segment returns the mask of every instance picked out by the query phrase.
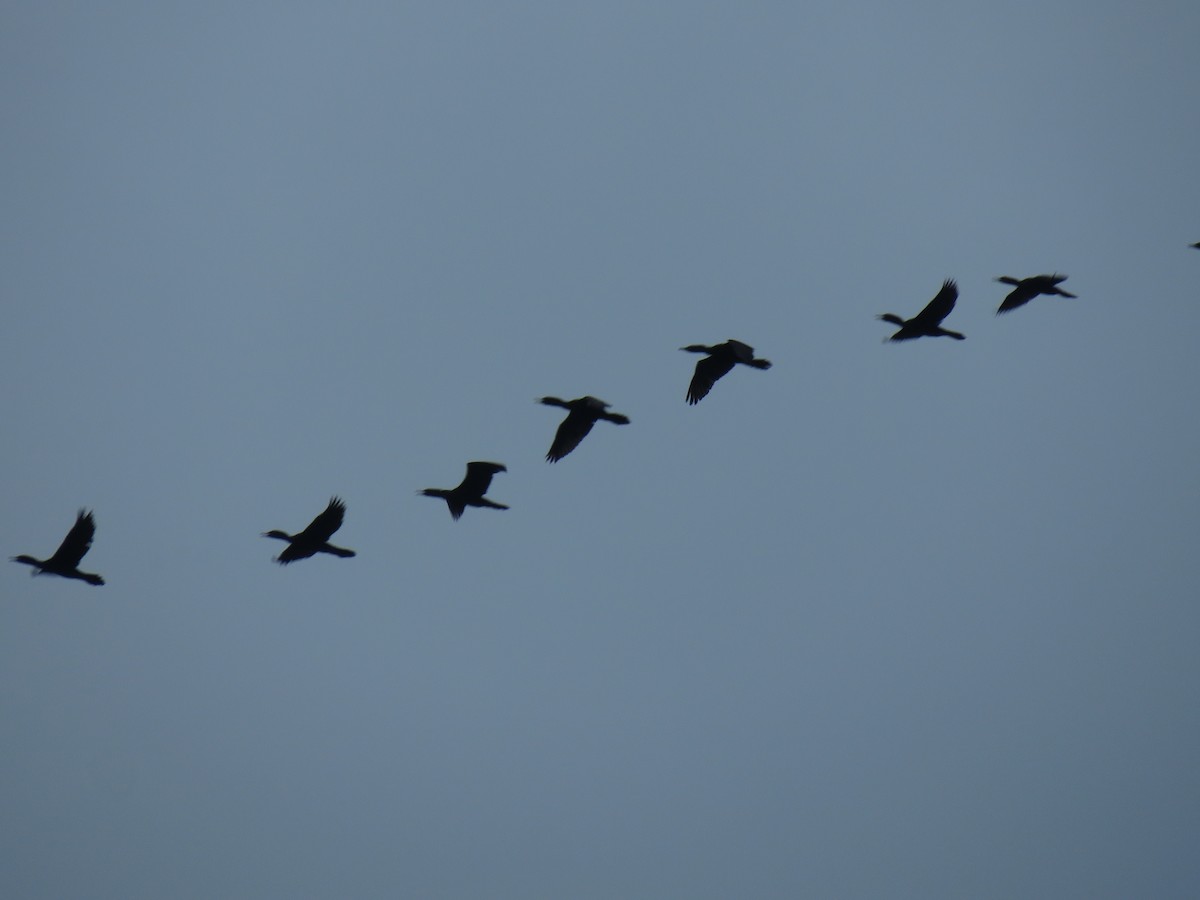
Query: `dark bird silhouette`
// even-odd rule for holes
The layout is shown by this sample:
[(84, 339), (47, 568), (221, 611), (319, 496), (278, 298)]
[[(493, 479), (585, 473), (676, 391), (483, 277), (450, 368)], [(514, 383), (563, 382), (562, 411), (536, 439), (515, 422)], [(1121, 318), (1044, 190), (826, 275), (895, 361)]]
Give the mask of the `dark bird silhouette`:
[(79, 571), (78, 565), (91, 546), (95, 531), (95, 524), (92, 512), (80, 509), (76, 521), (54, 554), (46, 560), (39, 560), (27, 555), (14, 556), (11, 560), (34, 567), (31, 575), (52, 574), (67, 578), (82, 580), (92, 585), (104, 585), (105, 581), (100, 575)]
[(966, 337), (961, 333), (942, 328), (940, 323), (954, 308), (958, 295), (957, 285), (954, 280), (947, 279), (938, 293), (922, 311), (915, 316), (906, 320), (894, 314), (882, 314), (876, 318), (900, 326), (900, 330), (889, 338), (893, 341), (901, 341), (926, 336), (947, 336), (961, 341)]
[(1050, 275), (1039, 275), (1020, 279), (1004, 276), (994, 279), (999, 282), (1015, 286), (1014, 290), (1008, 294), (998, 309), (997, 314), (1004, 313), (1024, 305), (1037, 296), (1043, 294), (1073, 298), (1077, 296), (1067, 292), (1058, 287), (1068, 276), (1055, 273)]
[(427, 488), (420, 491), (421, 495), (445, 499), (453, 519), (458, 520), (467, 506), (508, 510), (509, 506), (495, 502), (483, 496), (487, 491), (494, 475), (499, 472), (507, 472), (504, 464), (482, 461), (467, 462), (467, 472), (461, 483), (452, 489)]
[(344, 502), (335, 495), (330, 501), (326, 509), (313, 519), (305, 529), (296, 535), (291, 535), (279, 530), (266, 531), (262, 536), (288, 541), (290, 545), (282, 551), (276, 559), (278, 563), (285, 565), (293, 561), (311, 557), (319, 552), (327, 553), (345, 558), (355, 557), (355, 551), (335, 546), (328, 543), (329, 538), (342, 526), (346, 509)]
[(1200, 249), (1200, 242), (1196, 242), (1198, 243), (1193, 243), (1189, 245), (1189, 246), (1193, 248)]
[(629, 418), (623, 414), (606, 412), (610, 405), (592, 396), (586, 396), (569, 401), (565, 401), (554, 397), (542, 397), (539, 402), (546, 405), (561, 407), (569, 410), (569, 414), (558, 427), (553, 443), (546, 457), (547, 461), (556, 462), (572, 452), (592, 428), (596, 421), (602, 419), (620, 425), (630, 424)]
[(697, 344), (689, 345), (680, 349), (686, 352), (709, 354), (706, 358), (697, 362), (687, 395), (688, 405), (695, 405), (709, 393), (716, 381), (731, 371), (735, 364), (739, 363), (759, 369), (769, 369), (772, 363), (765, 359), (755, 359), (753, 348), (739, 341), (730, 339), (721, 344), (710, 346)]

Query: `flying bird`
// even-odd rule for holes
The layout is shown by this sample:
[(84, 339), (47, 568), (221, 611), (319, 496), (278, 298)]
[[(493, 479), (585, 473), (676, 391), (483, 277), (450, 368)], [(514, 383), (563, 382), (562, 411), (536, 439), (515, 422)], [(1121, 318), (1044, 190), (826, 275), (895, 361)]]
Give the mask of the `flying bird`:
[(878, 315), (878, 319), (900, 326), (900, 330), (889, 338), (893, 341), (901, 341), (926, 336), (947, 336), (961, 341), (966, 337), (961, 333), (942, 328), (940, 323), (954, 308), (958, 295), (957, 285), (954, 280), (947, 279), (938, 293), (922, 311), (915, 316), (906, 320), (892, 313)]
[(591, 396), (586, 396), (569, 401), (565, 401), (554, 397), (542, 397), (539, 402), (546, 405), (561, 407), (569, 410), (569, 414), (558, 427), (554, 440), (546, 458), (550, 462), (556, 462), (572, 452), (592, 428), (596, 421), (602, 419), (620, 425), (630, 424), (629, 418), (623, 414), (607, 412), (609, 404)]
[(85, 581), (92, 585), (104, 585), (105, 581), (100, 575), (79, 571), (78, 565), (91, 546), (95, 530), (95, 524), (92, 512), (79, 510), (76, 521), (54, 554), (46, 560), (40, 560), (28, 555), (14, 556), (11, 560), (34, 567), (31, 575), (49, 574)]
[(1008, 294), (998, 309), (997, 315), (1017, 308), (1027, 303), (1035, 297), (1042, 294), (1075, 298), (1076, 296), (1058, 287), (1068, 276), (1055, 273), (1050, 275), (1039, 275), (1020, 279), (1004, 276), (994, 279), (999, 282), (1015, 286), (1014, 290)]
[(330, 501), (326, 509), (314, 518), (304, 530), (294, 536), (280, 530), (273, 530), (266, 532), (261, 536), (279, 539), (289, 542), (289, 546), (284, 549), (275, 560), (284, 565), (294, 561), (311, 557), (319, 552), (327, 553), (345, 558), (355, 557), (355, 551), (335, 546), (328, 543), (329, 538), (342, 526), (346, 509), (344, 502), (335, 495)]
[(688, 405), (695, 405), (709, 393), (716, 381), (731, 371), (735, 364), (739, 363), (759, 369), (770, 369), (771, 361), (754, 358), (753, 348), (739, 341), (730, 339), (724, 343), (711, 346), (697, 344), (689, 345), (680, 349), (686, 352), (709, 354), (706, 358), (698, 361), (687, 394)]
[(462, 482), (452, 489), (427, 488), (420, 491), (421, 495), (441, 498), (445, 500), (453, 519), (458, 520), (468, 506), (506, 510), (510, 507), (491, 500), (483, 496), (487, 492), (494, 474), (507, 471), (503, 464), (483, 461), (467, 462), (467, 472)]

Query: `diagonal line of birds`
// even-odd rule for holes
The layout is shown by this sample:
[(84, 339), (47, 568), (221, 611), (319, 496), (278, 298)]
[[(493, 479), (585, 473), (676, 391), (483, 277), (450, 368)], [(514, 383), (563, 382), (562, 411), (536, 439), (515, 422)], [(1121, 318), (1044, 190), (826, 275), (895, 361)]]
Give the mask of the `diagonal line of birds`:
[[(355, 551), (328, 543), (343, 524), (347, 505), (335, 495), (324, 509), (303, 529), (293, 535), (276, 528), (261, 535), (288, 543), (274, 560), (283, 566), (321, 553), (344, 558), (356, 557)], [(693, 344), (680, 348), (684, 352), (701, 354), (686, 392), (687, 405), (696, 405), (708, 395), (716, 383), (739, 364), (759, 370), (771, 369), (771, 361), (755, 357), (753, 346), (731, 339), (715, 345)], [(609, 411), (610, 404), (590, 395), (567, 401), (551, 396), (539, 398), (539, 403), (569, 410), (559, 425), (545, 459), (555, 464), (574, 451), (599, 420), (622, 426), (631, 423), (627, 415)], [(45, 560), (24, 554), (10, 558), (33, 568), (32, 575), (48, 574), (83, 581), (96, 587), (106, 583), (102, 576), (78, 569), (93, 541), (96, 528), (93, 512), (80, 509), (75, 522), (55, 552)], [(898, 342), (925, 337), (948, 337), (962, 342), (966, 335), (941, 326), (958, 302), (958, 288), (954, 279), (946, 279), (935, 296), (915, 315), (906, 319), (891, 312), (876, 317), (900, 329), (885, 340)], [(468, 507), (508, 510), (508, 506), (485, 496), (495, 475), (507, 471), (505, 464), (485, 461), (468, 461), (465, 476), (455, 488), (424, 488), (417, 494), (445, 500), (453, 520), (458, 520)], [(1003, 276), (994, 279), (1013, 288), (997, 309), (998, 316), (1024, 306), (1038, 296), (1077, 298), (1060, 287), (1068, 276), (1055, 273), (1018, 278)], [(1200, 250), (1200, 241), (1188, 246)]]

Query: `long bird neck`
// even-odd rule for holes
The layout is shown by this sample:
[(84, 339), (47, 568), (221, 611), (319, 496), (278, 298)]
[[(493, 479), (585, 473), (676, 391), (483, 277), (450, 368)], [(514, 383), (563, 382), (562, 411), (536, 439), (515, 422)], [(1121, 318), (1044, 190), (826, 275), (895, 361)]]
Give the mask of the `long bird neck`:
[(286, 533), (280, 530), (272, 530), (263, 534), (264, 536), (292, 542), (294, 540), (293, 536)]

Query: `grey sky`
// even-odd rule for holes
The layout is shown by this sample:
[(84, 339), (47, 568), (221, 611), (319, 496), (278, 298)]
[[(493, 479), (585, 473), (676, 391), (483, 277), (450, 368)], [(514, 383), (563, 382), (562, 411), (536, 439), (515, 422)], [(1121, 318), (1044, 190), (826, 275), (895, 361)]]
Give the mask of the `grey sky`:
[[(84, 505), (99, 524), (85, 567), (108, 578), (102, 588), (0, 568), (0, 894), (7, 897), (1192, 898), (1200, 892), (1198, 633), (1196, 350), (1200, 225), (1199, 12), (1194, 3), (328, 4), (8, 4), (0, 28), (0, 98), (6, 164), (0, 182), (3, 554), (49, 555)], [(265, 529), (301, 529), (337, 493), (349, 508), (336, 542), (360, 554), (275, 566)], [(542, 461), (562, 412), (534, 404), (541, 395), (603, 397), (633, 423), (600, 426), (557, 466)], [(775, 368), (734, 371), (695, 409), (683, 402), (695, 358), (676, 348), (733, 338), (751, 343)], [(949, 276), (962, 293), (948, 324), (968, 337), (888, 346), (877, 313), (915, 314)], [(469, 459), (506, 462), (489, 493), (512, 511), (468, 510), (459, 523), (416, 489), (457, 484)], [(1042, 298), (999, 319), (1000, 276), (1058, 271), (1079, 299)]]

